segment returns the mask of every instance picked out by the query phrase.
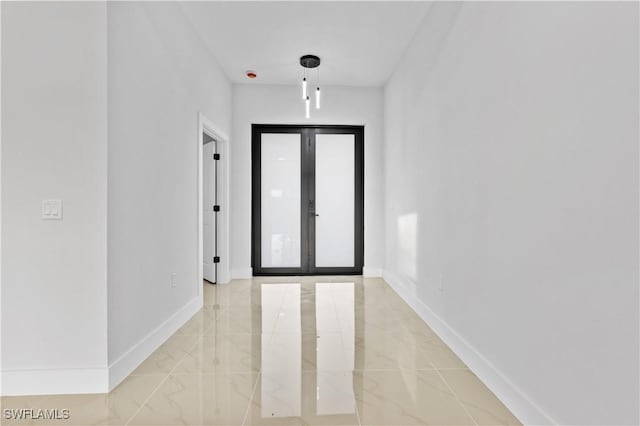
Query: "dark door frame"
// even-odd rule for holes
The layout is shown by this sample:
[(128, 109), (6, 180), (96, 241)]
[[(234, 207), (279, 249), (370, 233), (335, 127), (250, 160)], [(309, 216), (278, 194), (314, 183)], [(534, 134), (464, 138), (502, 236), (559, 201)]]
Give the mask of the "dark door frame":
[[(361, 275), (364, 262), (364, 126), (336, 125), (292, 125), (252, 124), (252, 255), (251, 262), (254, 276), (283, 275)], [(301, 190), (301, 266), (297, 268), (286, 267), (278, 268), (262, 268), (261, 263), (261, 137), (262, 133), (295, 133), (301, 135), (301, 171), (302, 175)], [(354, 267), (315, 267), (315, 206), (310, 201), (315, 202), (315, 134), (353, 134), (355, 143), (354, 168), (355, 173), (354, 210)]]

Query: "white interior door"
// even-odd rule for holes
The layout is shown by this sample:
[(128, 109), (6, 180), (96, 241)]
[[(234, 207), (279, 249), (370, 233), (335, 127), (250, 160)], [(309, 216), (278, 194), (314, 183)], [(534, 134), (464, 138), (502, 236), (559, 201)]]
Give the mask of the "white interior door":
[(261, 156), (261, 266), (264, 268), (301, 267), (301, 220), (300, 216), (301, 200), (301, 149), (300, 134), (294, 133), (262, 133)]
[(216, 265), (213, 260), (216, 255), (216, 232), (215, 213), (213, 208), (216, 203), (216, 169), (214, 157), (216, 141), (212, 141), (204, 144), (203, 149), (203, 248), (203, 275), (205, 280), (216, 283)]
[(351, 134), (317, 134), (315, 146), (315, 212), (316, 216), (315, 267), (353, 267), (355, 263), (354, 255), (355, 241), (355, 225), (354, 221), (355, 203), (355, 136)]

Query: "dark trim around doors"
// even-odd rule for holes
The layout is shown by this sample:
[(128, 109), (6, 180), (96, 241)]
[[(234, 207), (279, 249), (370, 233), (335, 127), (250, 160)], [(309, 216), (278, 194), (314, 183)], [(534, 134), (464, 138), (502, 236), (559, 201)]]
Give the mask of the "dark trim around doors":
[[(292, 125), (252, 124), (252, 239), (251, 262), (254, 276), (303, 275), (361, 275), (364, 262), (364, 126), (332, 125)], [(262, 268), (261, 262), (261, 137), (262, 133), (300, 133), (302, 178), (301, 193), (301, 258), (300, 268)], [(315, 134), (353, 134), (355, 139), (354, 220), (354, 267), (315, 267), (315, 206), (309, 202), (315, 200)]]

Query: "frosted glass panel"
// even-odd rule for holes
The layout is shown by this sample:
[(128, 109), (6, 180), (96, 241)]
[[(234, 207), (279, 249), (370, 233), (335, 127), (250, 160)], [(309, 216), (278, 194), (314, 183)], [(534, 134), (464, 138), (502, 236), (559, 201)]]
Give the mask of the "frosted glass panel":
[(354, 162), (355, 136), (351, 134), (317, 134), (316, 140), (316, 213), (316, 267), (354, 267), (354, 200), (355, 170)]
[(300, 134), (268, 134), (262, 134), (261, 155), (261, 267), (300, 267), (300, 208), (301, 198), (300, 184), (301, 180), (300, 145)]

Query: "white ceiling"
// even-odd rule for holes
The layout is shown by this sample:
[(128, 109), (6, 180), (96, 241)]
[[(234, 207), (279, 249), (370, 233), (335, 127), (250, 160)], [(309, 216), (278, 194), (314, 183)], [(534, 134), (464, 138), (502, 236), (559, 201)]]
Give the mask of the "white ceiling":
[[(274, 84), (296, 84), (302, 75), (302, 68), (299, 64), (299, 57), (305, 54), (315, 54), (321, 58), (320, 75), (321, 84), (361, 86), (383, 86), (404, 52), (425, 15), (429, 6), (427, 2), (304, 2), (185, 2), (181, 4), (185, 14), (233, 83)], [(245, 75), (246, 70), (256, 70), (258, 79), (250, 80)]]

